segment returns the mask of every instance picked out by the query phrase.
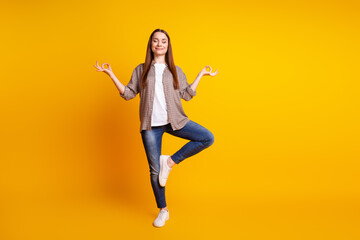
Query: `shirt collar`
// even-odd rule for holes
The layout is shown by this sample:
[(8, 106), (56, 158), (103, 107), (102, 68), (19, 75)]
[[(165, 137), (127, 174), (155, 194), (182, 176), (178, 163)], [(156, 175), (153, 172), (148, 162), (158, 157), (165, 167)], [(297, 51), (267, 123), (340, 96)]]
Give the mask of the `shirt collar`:
[[(154, 66), (155, 62), (156, 61), (152, 60), (151, 65), (152, 66)], [(165, 66), (168, 67), (167, 63), (165, 63)]]

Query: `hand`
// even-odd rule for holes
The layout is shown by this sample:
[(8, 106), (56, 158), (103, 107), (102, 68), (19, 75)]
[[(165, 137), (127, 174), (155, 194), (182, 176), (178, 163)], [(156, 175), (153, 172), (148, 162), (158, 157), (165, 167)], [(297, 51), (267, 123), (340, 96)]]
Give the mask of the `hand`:
[[(202, 76), (207, 75), (214, 76), (218, 74), (218, 70), (217, 72), (218, 69), (215, 69), (217, 70), (213, 73), (211, 72), (212, 70), (212, 68), (208, 65), (204, 67), (199, 74)], [(210, 68), (210, 71), (205, 70), (208, 68)]]
[[(98, 61), (96, 61), (96, 65), (92, 65), (98, 69), (97, 71), (101, 71), (104, 72), (110, 76), (112, 74), (113, 74), (111, 67), (108, 63), (103, 63), (101, 67), (99, 66)], [(109, 69), (105, 68), (105, 66), (108, 66)]]

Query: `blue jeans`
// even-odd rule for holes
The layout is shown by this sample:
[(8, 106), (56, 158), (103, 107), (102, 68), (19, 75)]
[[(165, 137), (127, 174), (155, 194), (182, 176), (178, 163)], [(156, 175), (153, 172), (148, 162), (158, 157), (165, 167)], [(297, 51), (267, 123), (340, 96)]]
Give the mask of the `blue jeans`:
[(183, 128), (178, 130), (172, 130), (171, 124), (160, 126), (152, 127), (152, 130), (143, 130), (141, 133), (143, 143), (148, 161), (150, 170), (150, 178), (158, 209), (166, 207), (165, 192), (165, 187), (160, 186), (158, 179), (159, 176), (160, 164), (159, 160), (161, 153), (162, 138), (164, 131), (172, 135), (189, 140), (181, 149), (171, 156), (172, 159), (177, 165), (185, 159), (194, 155), (213, 144), (214, 140), (214, 135), (208, 130), (202, 126), (190, 120), (189, 120)]

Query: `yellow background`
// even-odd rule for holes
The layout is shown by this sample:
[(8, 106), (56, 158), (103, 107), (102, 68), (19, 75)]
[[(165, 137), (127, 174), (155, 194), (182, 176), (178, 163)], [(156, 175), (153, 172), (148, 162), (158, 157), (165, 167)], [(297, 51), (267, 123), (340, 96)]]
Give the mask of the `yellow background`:
[[(0, 187), (0, 239), (185, 239), (225, 237), (231, 239), (360, 239), (359, 140), (359, 53), (359, 2), (354, 0), (258, 1), (111, 1), (14, 1), (1, 4), (1, 148)], [(158, 229), (151, 225), (158, 212), (150, 184), (149, 171), (139, 131), (138, 97), (128, 102), (122, 99), (110, 78), (93, 67), (96, 61), (109, 63), (120, 82), (127, 84), (135, 67), (144, 61), (147, 41), (152, 31), (157, 28), (165, 29), (170, 35), (176, 64), (183, 69), (190, 84), (206, 64), (220, 72), (216, 77), (204, 76), (199, 85), (196, 98), (182, 104), (188, 116), (214, 133), (216, 142), (209, 148), (174, 168), (167, 183), (166, 194), (170, 215), (165, 227)], [(187, 141), (164, 135), (163, 154), (171, 154)]]

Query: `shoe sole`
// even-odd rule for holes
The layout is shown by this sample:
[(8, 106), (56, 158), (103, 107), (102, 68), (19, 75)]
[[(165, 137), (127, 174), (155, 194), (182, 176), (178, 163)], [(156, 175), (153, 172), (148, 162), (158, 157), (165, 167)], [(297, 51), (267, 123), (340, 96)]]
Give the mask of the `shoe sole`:
[(153, 222), (153, 226), (159, 228), (165, 226), (166, 221), (169, 220), (169, 216), (167, 216), (167, 219), (166, 217), (164, 225), (160, 226), (156, 226)]
[[(163, 162), (160, 156), (160, 168), (162, 171), (163, 167)], [(165, 183), (164, 185), (161, 184), (160, 177), (161, 176), (159, 172), (159, 182), (160, 186), (165, 187), (166, 183), (166, 180)]]

